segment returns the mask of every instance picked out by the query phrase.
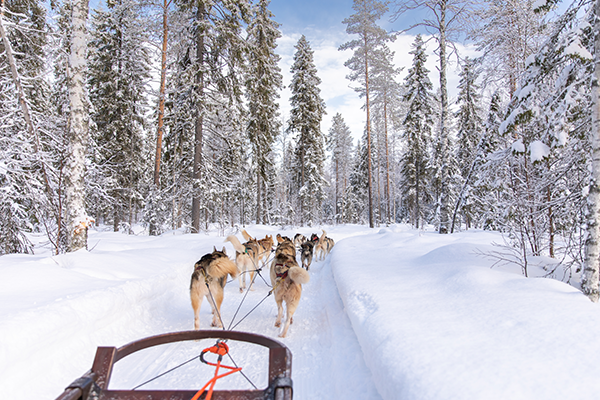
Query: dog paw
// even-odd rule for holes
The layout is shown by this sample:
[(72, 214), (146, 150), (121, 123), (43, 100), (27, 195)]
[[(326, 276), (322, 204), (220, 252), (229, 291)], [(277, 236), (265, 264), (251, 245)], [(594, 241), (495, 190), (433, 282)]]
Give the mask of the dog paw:
[(280, 322), (276, 322), (275, 325), (275, 327), (280, 327), (281, 325), (281, 323)]

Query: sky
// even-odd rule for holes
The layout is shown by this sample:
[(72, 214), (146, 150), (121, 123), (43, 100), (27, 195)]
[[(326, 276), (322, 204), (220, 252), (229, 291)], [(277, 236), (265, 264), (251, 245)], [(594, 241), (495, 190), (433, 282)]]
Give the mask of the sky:
[[(326, 113), (322, 125), (322, 132), (328, 134), (333, 116), (339, 112), (352, 132), (355, 142), (363, 136), (366, 119), (366, 112), (360, 109), (365, 103), (352, 88), (357, 84), (346, 79), (350, 71), (343, 63), (353, 55), (351, 50), (342, 52), (338, 50), (339, 46), (355, 37), (346, 34), (346, 25), (341, 22), (354, 13), (352, 0), (328, 0), (324, 1), (312, 0), (272, 0), (269, 8), (273, 12), (275, 21), (279, 23), (282, 36), (279, 40), (276, 51), (281, 57), (281, 66), (285, 87), (281, 94), (280, 102), (281, 110), (284, 120), (288, 118), (290, 109), (289, 100), (291, 93), (287, 87), (291, 81), (290, 68), (293, 62), (294, 48), (301, 35), (305, 35), (314, 53), (314, 59), (321, 82), (321, 94), (326, 104)], [(388, 44), (395, 53), (395, 65), (405, 67), (400, 76), (402, 80), (412, 63), (411, 47), (416, 31), (399, 36), (395, 42)], [(387, 16), (378, 21), (379, 25), (388, 30), (398, 30), (405, 29), (419, 15), (414, 12), (392, 24)], [(428, 48), (428, 61), (427, 66), (430, 71), (430, 78), (435, 88), (439, 88), (439, 75), (437, 71), (437, 58), (433, 53), (433, 43)], [(448, 67), (448, 86), (450, 98), (455, 96), (458, 83), (458, 71), (454, 60)], [(461, 46), (463, 56), (476, 54), (472, 49)]]
[[(530, 257), (527, 278), (522, 275), (521, 266), (512, 262), (496, 265), (497, 258), (514, 259), (508, 249), (493, 244), (504, 242), (500, 233), (473, 229), (443, 236), (430, 226), (419, 229), (399, 224), (373, 229), (358, 225), (283, 228), (260, 225), (246, 225), (247, 233), (259, 238), (280, 233), (291, 238), (298, 232), (308, 236), (324, 229), (336, 244), (324, 260), (313, 260), (309, 269), (310, 281), (303, 285), (300, 303), (286, 337), (280, 338), (281, 329), (274, 326), (277, 309), (269, 282), (270, 261), (249, 291), (240, 294), (237, 278), (228, 280), (220, 313), (225, 327), (261, 335), (280, 341), (291, 350), (294, 399), (402, 400), (532, 400), (597, 399), (600, 388), (600, 340), (600, 303), (592, 303), (579, 289), (580, 274), (559, 268), (548, 278), (548, 269), (557, 267), (556, 261), (545, 257)], [(44, 235), (29, 236), (35, 244), (35, 254), (0, 255), (0, 386), (3, 400), (56, 399), (65, 387), (91, 368), (97, 346), (120, 346), (149, 336), (193, 329), (194, 319), (188, 290), (195, 262), (205, 254), (224, 247), (231, 258), (234, 253), (232, 245), (223, 241), (230, 233), (243, 240), (238, 228), (216, 227), (196, 235), (174, 230), (152, 237), (140, 226), (134, 226), (135, 235), (113, 232), (109, 225), (90, 229), (87, 249), (54, 256)], [(215, 372), (197, 360), (200, 352), (215, 343), (214, 339), (160, 346), (137, 352), (116, 363), (109, 388), (128, 390), (188, 360), (192, 361), (141, 388), (146, 389), (199, 389)], [(230, 357), (259, 389), (267, 387), (267, 354), (262, 348), (229, 340)], [(253, 388), (239, 373), (218, 381), (216, 390)], [(206, 300), (200, 308), (200, 329), (211, 330), (212, 315)]]

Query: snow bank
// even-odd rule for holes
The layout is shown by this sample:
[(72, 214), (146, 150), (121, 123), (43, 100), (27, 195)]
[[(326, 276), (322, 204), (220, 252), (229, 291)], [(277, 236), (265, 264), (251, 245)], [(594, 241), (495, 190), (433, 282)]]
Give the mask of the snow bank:
[(531, 279), (489, 268), (491, 261), (478, 256), (475, 251), (490, 251), (491, 233), (472, 231), (451, 235), (395, 229), (382, 231), (378, 234), (349, 238), (337, 244), (331, 256), (332, 269), (344, 304), (379, 392), (384, 399), (537, 399), (596, 398), (600, 390), (600, 366), (597, 362), (600, 346), (597, 336), (600, 325), (599, 305), (592, 303), (575, 288), (552, 279)]

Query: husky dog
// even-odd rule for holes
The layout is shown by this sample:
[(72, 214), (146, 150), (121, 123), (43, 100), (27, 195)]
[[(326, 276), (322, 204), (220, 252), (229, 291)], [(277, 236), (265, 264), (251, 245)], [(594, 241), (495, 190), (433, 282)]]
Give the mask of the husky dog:
[(294, 237), (294, 238), (293, 242), (296, 248), (300, 248), (302, 244), (306, 242), (307, 240), (307, 238), (303, 235), (299, 233), (297, 233)]
[(231, 242), (236, 252), (235, 260), (239, 274), (238, 279), (240, 292), (244, 292), (246, 288), (246, 272), (250, 273), (249, 280), (251, 284), (254, 280), (254, 276), (255, 272), (258, 268), (260, 247), (256, 240), (252, 239), (243, 244), (239, 240), (235, 235), (231, 235), (226, 238), (225, 242)]
[(258, 240), (259, 248), (259, 261), (261, 261), (264, 257), (266, 263), (272, 250), (274, 243), (273, 237), (272, 235), (268, 235), (263, 239)]
[[(275, 257), (271, 265), (270, 276), (274, 294), (278, 309), (278, 313), (275, 326), (280, 328), (283, 315), (283, 303), (285, 300), (286, 306), (286, 318), (279, 337), (285, 337), (290, 325), (293, 321), (293, 316), (298, 306), (301, 297), (302, 289), (302, 284), (308, 283), (310, 279), (308, 272), (298, 266), (295, 256), (295, 248), (292, 241), (288, 239), (281, 241), (275, 253)], [(288, 253), (291, 247), (292, 253)]]
[(267, 260), (274, 244), (272, 235), (266, 235), (264, 239), (257, 239), (250, 236), (246, 230), (242, 229), (241, 233), (246, 241), (249, 242), (255, 241), (258, 243), (259, 247), (257, 255), (258, 255), (258, 261), (261, 261), (263, 258)]
[[(326, 256), (330, 252), (334, 245), (333, 239), (326, 237), (326, 231), (322, 230), (322, 234), (315, 245), (314, 252), (315, 256), (317, 260), (324, 260)], [(312, 237), (317, 237), (314, 233)]]
[(295, 259), (296, 251), (296, 249), (291, 239), (285, 236), (281, 236), (280, 234), (277, 234), (277, 237), (278, 245), (276, 249), (276, 256), (278, 252), (282, 252), (289, 255)]
[(224, 289), (228, 274), (235, 278), (239, 272), (236, 266), (227, 256), (225, 247), (219, 252), (214, 247), (214, 251), (203, 256), (199, 261), (195, 263), (190, 285), (190, 295), (193, 311), (194, 309), (194, 329), (199, 330), (199, 314), (201, 305), (204, 297), (207, 298), (212, 308), (213, 319), (211, 325), (215, 327), (222, 327), (220, 315), (220, 310), (224, 295)]
[(301, 261), (302, 267), (306, 269), (308, 271), (313, 258), (313, 249), (314, 247), (313, 242), (309, 241), (305, 241), (305, 242), (301, 244)]

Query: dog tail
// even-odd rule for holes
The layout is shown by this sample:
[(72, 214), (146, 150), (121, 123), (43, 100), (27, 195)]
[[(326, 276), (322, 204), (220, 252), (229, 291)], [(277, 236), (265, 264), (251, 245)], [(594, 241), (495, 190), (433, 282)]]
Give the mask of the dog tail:
[(309, 282), (310, 280), (310, 276), (308, 272), (303, 268), (294, 266), (295, 267), (291, 267), (288, 271), (288, 276), (294, 283), (301, 284), (305, 284)]
[(245, 246), (241, 244), (241, 243), (238, 238), (234, 235), (230, 235), (226, 238), (225, 242), (231, 242), (235, 250), (239, 253), (244, 253), (246, 250)]
[(247, 232), (245, 229), (242, 229), (241, 232), (245, 240), (248, 241), (253, 239)]
[(206, 272), (210, 277), (218, 279), (230, 275), (234, 278), (237, 277), (238, 272), (238, 268), (232, 260), (227, 257), (221, 257), (210, 263), (206, 269)]
[(323, 234), (322, 235), (319, 239), (319, 243), (322, 243), (324, 240), (326, 236), (326, 231), (322, 229)]

